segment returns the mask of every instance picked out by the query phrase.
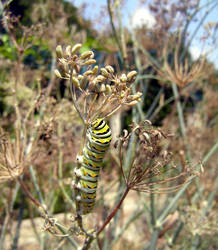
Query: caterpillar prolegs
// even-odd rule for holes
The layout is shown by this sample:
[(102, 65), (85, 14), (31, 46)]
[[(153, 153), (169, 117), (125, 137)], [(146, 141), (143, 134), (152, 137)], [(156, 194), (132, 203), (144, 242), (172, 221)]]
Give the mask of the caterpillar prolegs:
[(79, 180), (76, 186), (77, 190), (79, 190), (79, 194), (76, 198), (79, 203), (79, 212), (81, 215), (90, 213), (94, 206), (96, 197), (96, 193), (98, 182), (99, 173), (103, 163), (103, 159), (112, 139), (110, 127), (108, 125), (103, 119), (95, 119), (91, 124), (87, 130), (86, 137), (87, 135), (87, 141), (85, 146), (83, 149), (83, 155), (77, 155), (77, 160), (80, 166), (80, 168), (75, 169), (75, 174), (79, 179)]

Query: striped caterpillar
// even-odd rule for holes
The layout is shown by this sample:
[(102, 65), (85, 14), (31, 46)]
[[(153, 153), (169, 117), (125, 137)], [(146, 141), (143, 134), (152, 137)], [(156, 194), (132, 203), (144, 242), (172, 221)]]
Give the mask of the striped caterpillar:
[(79, 192), (79, 194), (76, 198), (79, 204), (79, 214), (86, 214), (90, 213), (93, 208), (95, 203), (96, 193), (98, 182), (99, 173), (101, 168), (102, 168), (104, 155), (110, 144), (111, 140), (111, 132), (110, 128), (106, 122), (102, 119), (95, 119), (91, 124), (87, 130), (86, 137), (87, 135), (87, 141), (85, 146), (83, 149), (83, 155), (77, 155), (77, 160), (80, 165), (80, 168), (75, 169), (75, 174), (79, 179), (78, 183), (77, 183), (76, 187)]

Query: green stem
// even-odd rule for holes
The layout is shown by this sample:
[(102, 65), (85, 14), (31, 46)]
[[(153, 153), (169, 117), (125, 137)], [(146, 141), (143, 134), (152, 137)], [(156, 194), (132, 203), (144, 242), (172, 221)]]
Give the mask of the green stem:
[(184, 137), (186, 136), (186, 132), (184, 119), (182, 107), (181, 102), (179, 100), (179, 93), (177, 87), (175, 83), (171, 83), (172, 88), (175, 99), (176, 100), (177, 100), (176, 104), (179, 120), (181, 131), (182, 136)]
[(0, 250), (4, 250), (5, 249), (4, 246), (4, 241), (8, 225), (9, 225), (9, 223), (11, 216), (10, 216), (13, 210), (13, 207), (19, 190), (20, 186), (19, 182), (16, 182), (16, 183), (15, 187), (13, 191), (13, 195), (8, 207), (8, 211), (10, 212), (7, 212), (3, 223), (1, 227), (0, 238)]
[[(79, 249), (79, 247), (77, 243), (73, 240), (74, 239), (68, 236), (67, 239), (75, 249)], [(56, 227), (65, 235), (69, 233), (63, 228), (63, 227), (58, 224), (56, 224)]]
[(121, 51), (122, 57), (123, 55), (122, 50), (122, 46), (120, 42), (120, 40), (117, 33), (113, 20), (113, 16), (112, 7), (111, 0), (107, 0), (107, 6), (110, 19), (110, 23), (113, 31), (114, 37), (118, 46), (120, 51)]
[(38, 197), (39, 197), (40, 203), (43, 204), (44, 204), (44, 200), (38, 184), (37, 181), (34, 170), (31, 164), (29, 168), (30, 173), (34, 186), (36, 192)]
[[(38, 184), (36, 179), (34, 171), (31, 165), (30, 167), (30, 172), (34, 185), (35, 188), (39, 198), (40, 202), (40, 203), (34, 199), (32, 199), (35, 205), (40, 206), (41, 208), (41, 204), (44, 204), (44, 200)], [(77, 246), (76, 242), (69, 236), (67, 236), (67, 240), (72, 244), (70, 245)], [(60, 231), (64, 233), (64, 234), (68, 234), (67, 233), (63, 228), (61, 225), (56, 224), (56, 225)], [(41, 239), (41, 246), (43, 246), (45, 244), (44, 239)], [(75, 248), (77, 248), (76, 246)]]
[[(207, 215), (208, 211), (212, 206), (213, 202), (212, 202), (216, 195), (217, 186), (218, 184), (217, 185), (218, 178), (216, 178), (214, 187), (211, 189), (213, 190), (208, 197), (206, 205), (203, 209), (202, 214), (200, 218), (200, 221), (198, 222), (202, 222), (202, 221), (205, 217)], [(200, 237), (201, 236), (197, 235), (193, 237), (192, 242), (192, 246), (191, 250), (197, 250), (200, 243)]]
[(203, 159), (202, 162), (202, 164), (205, 164), (209, 159), (216, 151), (218, 148), (218, 140), (211, 149)]
[(112, 244), (113, 245), (118, 241), (123, 234), (123, 233), (127, 231), (128, 228), (131, 224), (132, 223), (141, 216), (144, 212), (144, 210), (142, 210), (140, 211), (138, 207), (132, 214), (132, 215), (127, 222), (120, 230), (118, 234), (113, 241)]
[[(151, 214), (151, 223), (153, 226), (154, 227), (156, 223), (156, 216), (155, 201), (155, 195), (154, 193), (150, 193), (150, 200)], [(153, 188), (153, 186), (150, 187)]]
[(12, 245), (11, 249), (13, 250), (17, 250), (18, 248), (18, 244), (20, 233), (21, 226), (23, 218), (24, 204), (24, 196), (22, 192), (21, 194), (21, 202), (18, 216), (16, 230), (15, 229), (15, 234)]
[(175, 231), (174, 236), (173, 234), (172, 240), (170, 244), (170, 248), (171, 247), (175, 244), (176, 240), (178, 237), (184, 225), (184, 223), (183, 222), (179, 222), (179, 224)]
[(186, 55), (187, 50), (191, 44), (198, 31), (201, 27), (203, 23), (209, 14), (218, 4), (216, 3), (211, 7), (209, 8), (211, 9), (206, 10), (204, 15), (201, 19), (199, 23), (196, 28), (192, 34), (192, 35), (187, 45), (185, 51), (184, 49), (184, 53), (183, 53), (181, 58), (184, 57), (185, 53)]
[(137, 44), (138, 47), (142, 52), (149, 60), (155, 67), (160, 68), (161, 68), (161, 67), (158, 61), (152, 56), (151, 55), (148, 51), (144, 48), (143, 47), (141, 44)]
[(75, 206), (73, 201), (71, 197), (69, 196), (64, 187), (63, 180), (63, 157), (62, 144), (61, 140), (62, 130), (62, 126), (61, 122), (59, 122), (58, 127), (58, 138), (59, 136), (58, 143), (59, 155), (58, 160), (59, 158), (58, 167), (59, 183), (60, 188), (63, 194), (66, 199), (71, 205), (74, 209)]
[[(192, 160), (188, 145), (186, 135), (186, 129), (185, 125), (183, 112), (181, 103), (179, 99), (179, 94), (177, 86), (175, 83), (171, 83), (172, 88), (173, 92), (176, 102), (177, 111), (179, 120), (180, 127), (182, 136), (184, 140), (184, 145), (186, 152), (186, 157), (189, 163), (191, 164)], [(199, 181), (196, 179), (195, 178), (195, 182), (197, 189), (197, 190), (202, 200), (202, 194), (201, 196)]]
[[(45, 204), (44, 201), (41, 191), (38, 184), (34, 170), (31, 164), (29, 168), (30, 173), (34, 186), (35, 189), (38, 197), (41, 204)], [(45, 245), (45, 238), (46, 236), (44, 235), (40, 237), (40, 248), (43, 249), (44, 249)]]
[(175, 97), (173, 96), (169, 98), (163, 103), (163, 105), (158, 106), (153, 113), (149, 118), (149, 119), (152, 123), (153, 121), (156, 116), (161, 110), (161, 109), (170, 103), (175, 100)]
[(154, 98), (153, 102), (150, 107), (147, 113), (146, 114), (145, 119), (149, 119), (155, 108), (156, 107), (161, 95), (162, 94), (164, 90), (164, 86), (162, 86), (159, 91), (155, 98)]
[(121, 15), (120, 6), (120, 2), (121, 1), (117, 0), (117, 7), (118, 17), (120, 33), (120, 37), (121, 51), (123, 62), (124, 69), (127, 70), (129, 69), (128, 60), (127, 62), (127, 57), (126, 46), (124, 33), (123, 28)]
[[(190, 181), (185, 184), (177, 193), (171, 201), (164, 210), (157, 220), (157, 225), (160, 226), (162, 225), (163, 221), (177, 202), (178, 200), (183, 194), (189, 185), (190, 185), (191, 181), (194, 177), (191, 177)], [(218, 148), (218, 142), (215, 143), (215, 144), (204, 158), (203, 161), (203, 163), (206, 163), (209, 159), (215, 152)], [(200, 164), (198, 166), (200, 169)]]
[(156, 246), (158, 238), (159, 230), (157, 229), (155, 229), (152, 235), (151, 241), (150, 245), (149, 250), (156, 250)]

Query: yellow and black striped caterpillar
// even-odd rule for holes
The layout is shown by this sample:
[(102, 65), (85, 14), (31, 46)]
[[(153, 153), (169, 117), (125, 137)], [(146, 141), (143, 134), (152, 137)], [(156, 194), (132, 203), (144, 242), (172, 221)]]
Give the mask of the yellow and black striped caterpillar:
[(79, 203), (79, 211), (77, 211), (81, 214), (88, 214), (93, 208), (95, 203), (96, 193), (98, 182), (99, 173), (101, 168), (102, 168), (104, 155), (110, 144), (112, 138), (111, 136), (111, 132), (110, 128), (106, 122), (102, 119), (96, 119), (91, 124), (87, 130), (87, 141), (85, 146), (83, 149), (83, 155), (77, 155), (77, 160), (80, 166), (80, 168), (75, 169), (75, 174), (79, 179), (79, 180), (76, 186), (77, 190), (79, 190), (79, 194), (76, 198)]

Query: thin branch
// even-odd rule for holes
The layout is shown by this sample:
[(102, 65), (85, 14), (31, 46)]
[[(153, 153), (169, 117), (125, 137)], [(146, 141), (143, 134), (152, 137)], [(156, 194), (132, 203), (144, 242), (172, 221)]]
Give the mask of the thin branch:
[(107, 0), (107, 6), (110, 19), (110, 23), (114, 34), (114, 37), (119, 48), (119, 49), (123, 55), (122, 50), (122, 46), (120, 42), (120, 40), (117, 33), (113, 20), (113, 14), (111, 0)]
[(41, 203), (36, 199), (34, 198), (27, 187), (24, 183), (22, 179), (19, 177), (18, 176), (18, 180), (24, 192), (27, 196), (37, 207), (41, 207)]
[(130, 190), (131, 189), (127, 186), (125, 191), (122, 197), (119, 202), (108, 217), (107, 218), (104, 223), (98, 230), (96, 234), (99, 235), (104, 229), (115, 215), (116, 214), (118, 210), (121, 206), (128, 193)]
[[(83, 116), (82, 115), (81, 111), (80, 111), (78, 106), (77, 105), (75, 98), (75, 87), (73, 83), (72, 85), (72, 77), (73, 71), (71, 66), (70, 72), (69, 87), (70, 91), (73, 104), (76, 110), (79, 115), (79, 116), (85, 126), (86, 123)], [(72, 87), (73, 84), (73, 89)]]

